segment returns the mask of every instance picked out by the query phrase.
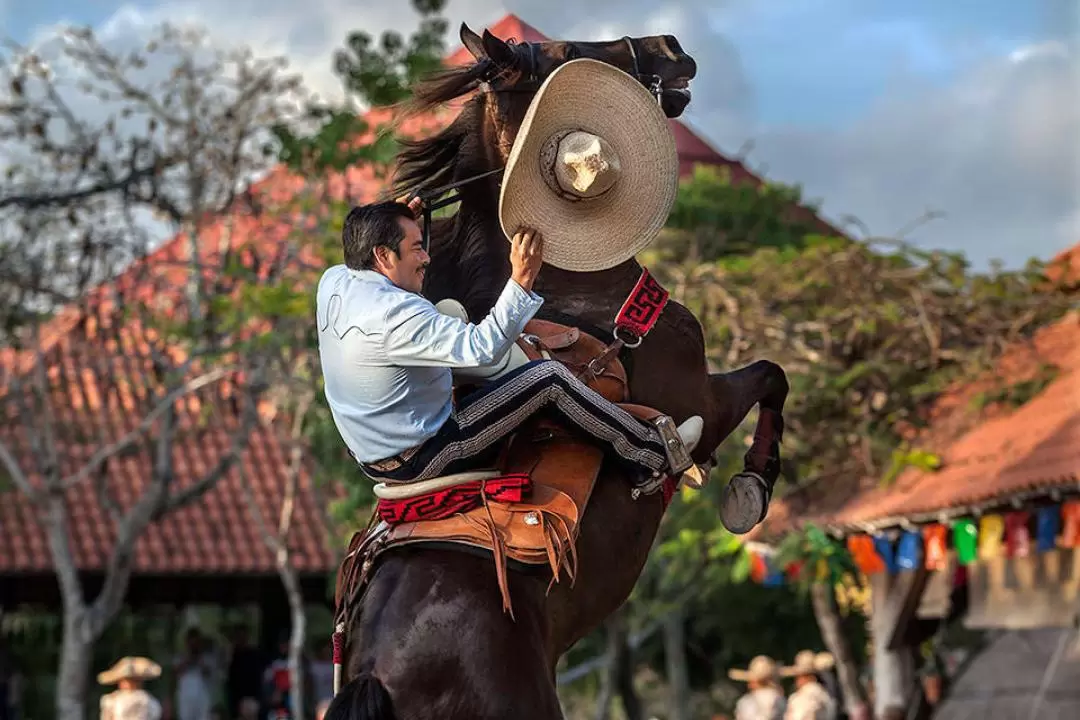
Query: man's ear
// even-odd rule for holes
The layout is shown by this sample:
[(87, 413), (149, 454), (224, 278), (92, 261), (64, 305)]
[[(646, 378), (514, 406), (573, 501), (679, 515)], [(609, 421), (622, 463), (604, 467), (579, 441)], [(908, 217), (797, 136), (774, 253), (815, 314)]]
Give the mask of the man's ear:
[(388, 246), (382, 245), (377, 245), (373, 251), (373, 269), (380, 270), (380, 271), (389, 269), (391, 267), (390, 258), (391, 252)]

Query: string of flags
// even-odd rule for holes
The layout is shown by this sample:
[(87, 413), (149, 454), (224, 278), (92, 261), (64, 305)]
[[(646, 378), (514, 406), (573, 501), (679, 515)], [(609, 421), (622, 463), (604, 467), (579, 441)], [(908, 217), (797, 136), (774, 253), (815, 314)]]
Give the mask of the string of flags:
[[(884, 572), (892, 574), (925, 566), (928, 570), (944, 570), (948, 568), (948, 551), (954, 550), (959, 565), (968, 566), (977, 561), (1003, 557), (1026, 557), (1061, 548), (1080, 548), (1080, 498), (1058, 504), (1002, 513), (989, 513), (976, 518), (960, 517), (948, 523), (938, 522), (890, 533), (848, 535), (843, 546), (859, 572), (867, 576)], [(750, 578), (763, 586), (775, 587), (800, 576), (804, 563), (795, 561), (782, 568), (778, 566), (776, 554), (755, 543), (747, 544), (747, 550), (750, 555)], [(822, 562), (817, 569), (818, 579), (824, 580), (829, 573)]]

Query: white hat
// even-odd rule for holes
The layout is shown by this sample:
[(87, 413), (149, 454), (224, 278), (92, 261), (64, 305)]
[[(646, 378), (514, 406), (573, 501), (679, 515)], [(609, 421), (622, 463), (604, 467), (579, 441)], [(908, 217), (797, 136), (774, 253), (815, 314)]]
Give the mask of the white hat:
[(527, 110), (508, 159), (501, 186), (499, 211), (501, 227), (509, 239), (522, 227), (537, 229), (544, 239), (544, 262), (563, 269), (584, 272), (613, 268), (649, 246), (666, 223), (678, 189), (678, 153), (668, 120), (654, 97), (636, 79), (612, 65), (592, 59), (579, 59), (562, 64), (545, 80)]
[(776, 662), (767, 656), (760, 655), (753, 658), (746, 670), (736, 668), (729, 670), (728, 674), (731, 679), (738, 681), (756, 681), (760, 682), (777, 680), (778, 675)]
[(158, 678), (161, 674), (161, 666), (146, 657), (130, 656), (120, 659), (111, 668), (97, 675), (98, 683), (105, 685), (112, 685), (123, 679), (133, 679), (146, 680)]
[(780, 675), (784, 677), (792, 677), (815, 674), (819, 672), (831, 669), (835, 663), (832, 654), (825, 652), (815, 654), (812, 650), (803, 650), (796, 654), (793, 665), (780, 668)]

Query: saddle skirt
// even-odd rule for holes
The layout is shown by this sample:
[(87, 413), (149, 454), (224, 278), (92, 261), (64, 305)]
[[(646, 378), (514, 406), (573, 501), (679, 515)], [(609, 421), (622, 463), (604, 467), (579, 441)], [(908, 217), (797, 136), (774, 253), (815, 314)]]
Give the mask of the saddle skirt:
[[(548, 419), (534, 417), (507, 441), (499, 467), (411, 484), (380, 484), (374, 489), (380, 505), (367, 530), (355, 533), (337, 577), (336, 602), (341, 617), (347, 605), (361, 594), (377, 558), (391, 548), (422, 545), (478, 550), (493, 557), (504, 609), (513, 618), (507, 571), (510, 560), (528, 566), (547, 566), (552, 575), (548, 591), (565, 575), (573, 585), (577, 571), (576, 545), (580, 527), (605, 455), (600, 446), (570, 434), (567, 429)], [(548, 321), (532, 320), (517, 343), (528, 361), (542, 358), (560, 361), (591, 388), (645, 421), (662, 415), (652, 408), (626, 403), (628, 384), (624, 366), (602, 341), (578, 329)], [(458, 495), (459, 510), (422, 517), (424, 508), (435, 510), (448, 491), (468, 486), (475, 502), (466, 502)], [(522, 491), (507, 493), (511, 500), (499, 500), (499, 482)], [(390, 504), (404, 502), (415, 512), (402, 513)], [(499, 368), (495, 377), (513, 369), (513, 364)], [(674, 490), (669, 479), (664, 488), (666, 498)], [(524, 487), (509, 480), (524, 479)]]

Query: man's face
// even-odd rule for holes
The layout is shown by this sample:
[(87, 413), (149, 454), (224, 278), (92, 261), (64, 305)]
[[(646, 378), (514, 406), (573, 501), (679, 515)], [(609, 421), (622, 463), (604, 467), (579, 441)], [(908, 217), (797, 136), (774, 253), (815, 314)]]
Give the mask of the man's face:
[(422, 248), (422, 232), (417, 222), (403, 218), (397, 219), (405, 234), (397, 254), (384, 247), (376, 249), (376, 269), (383, 274), (397, 286), (405, 290), (419, 294), (422, 290), (423, 282), (430, 260), (428, 253)]

